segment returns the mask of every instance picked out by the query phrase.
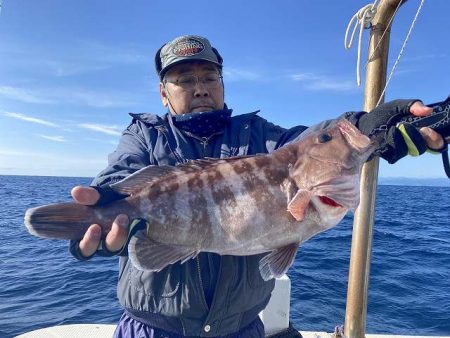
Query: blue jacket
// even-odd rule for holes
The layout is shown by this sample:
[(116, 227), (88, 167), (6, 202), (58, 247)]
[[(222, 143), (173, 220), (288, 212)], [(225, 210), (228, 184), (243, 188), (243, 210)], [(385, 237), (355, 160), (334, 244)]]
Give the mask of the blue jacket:
[[(126, 256), (120, 258), (120, 267), (118, 287), (118, 299), (130, 316), (152, 326), (187, 336), (201, 336), (206, 337), (226, 335), (237, 331), (252, 322), (267, 303), (274, 285), (274, 280), (265, 282), (260, 275), (258, 265), (261, 255), (241, 257), (201, 253), (198, 257), (183, 264), (174, 264), (157, 273), (140, 271), (134, 268)], [(176, 128), (167, 114), (162, 117), (150, 114), (131, 114), (133, 120), (124, 132), (117, 148), (109, 157), (109, 165), (93, 181), (94, 185), (107, 185), (120, 180), (139, 169), (149, 165), (176, 165), (187, 160), (207, 157), (224, 158), (232, 156), (262, 153), (268, 153), (298, 137), (307, 127), (302, 126), (286, 129), (270, 123), (255, 112), (232, 117), (224, 131), (207, 138), (190, 136)]]

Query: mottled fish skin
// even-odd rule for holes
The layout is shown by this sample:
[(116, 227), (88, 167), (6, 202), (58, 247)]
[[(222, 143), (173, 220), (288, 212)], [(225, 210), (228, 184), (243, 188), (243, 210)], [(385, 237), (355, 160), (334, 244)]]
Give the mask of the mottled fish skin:
[[(357, 206), (359, 198), (359, 174), (362, 165), (369, 155), (372, 148), (369, 139), (359, 133), (349, 138), (354, 142), (357, 136), (366, 140), (361, 150), (348, 143), (342, 132), (342, 127), (337, 126), (326, 131), (332, 138), (331, 142), (323, 143), (318, 142), (318, 136), (311, 136), (282, 148), (271, 154), (256, 156), (217, 160), (212, 161), (200, 169), (174, 173), (168, 176), (161, 183), (144, 188), (138, 196), (141, 212), (149, 222), (148, 237), (159, 243), (188, 246), (196, 250), (237, 255), (245, 255), (265, 252), (293, 242), (301, 242), (312, 236), (315, 231), (321, 231), (339, 222), (349, 209)], [(327, 207), (316, 198), (311, 202), (303, 222), (298, 222), (286, 209), (289, 200), (300, 188), (311, 192), (312, 196), (330, 196), (345, 207)], [(353, 132), (353, 126), (344, 122), (343, 126)]]
[[(310, 237), (335, 225), (344, 217), (348, 210), (356, 207), (359, 202), (359, 177), (362, 165), (374, 150), (374, 144), (347, 120), (341, 120), (331, 127), (308, 135), (269, 154), (216, 160), (208, 159), (198, 160), (176, 167), (148, 167), (111, 186), (116, 192), (131, 194), (126, 199), (98, 207), (89, 208), (90, 215), (79, 216), (76, 223), (72, 216), (72, 236), (82, 236), (87, 226), (94, 222), (100, 224), (105, 230), (109, 229), (112, 219), (119, 213), (126, 213), (132, 218), (146, 219), (149, 225), (146, 234), (138, 236), (130, 242), (130, 256), (134, 264), (142, 269), (158, 271), (168, 264), (193, 257), (201, 251), (232, 255), (249, 255), (267, 252), (273, 252), (262, 261), (261, 272), (264, 279), (268, 279), (285, 271), (292, 262), (296, 246)], [(27, 213), (25, 222), (31, 232), (37, 236), (64, 238), (64, 234), (69, 232), (60, 216), (57, 224), (51, 224), (48, 216), (43, 223), (33, 214), (51, 214), (58, 205), (53, 205), (51, 209), (47, 206), (34, 209)], [(81, 230), (82, 222), (87, 225)], [(79, 228), (76, 234), (74, 228)]]

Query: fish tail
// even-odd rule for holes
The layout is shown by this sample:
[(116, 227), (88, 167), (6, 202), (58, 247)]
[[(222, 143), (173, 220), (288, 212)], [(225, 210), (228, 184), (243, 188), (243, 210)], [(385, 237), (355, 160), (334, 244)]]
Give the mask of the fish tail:
[(29, 232), (34, 235), (39, 237), (61, 239), (81, 239), (86, 231), (90, 224), (96, 223), (95, 210), (93, 207), (72, 203), (60, 203), (33, 208), (26, 211), (24, 222)]

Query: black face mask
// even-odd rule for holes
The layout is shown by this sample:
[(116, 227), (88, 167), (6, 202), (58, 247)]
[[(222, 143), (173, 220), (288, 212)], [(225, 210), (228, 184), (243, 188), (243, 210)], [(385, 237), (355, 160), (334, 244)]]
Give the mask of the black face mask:
[(171, 115), (172, 120), (174, 125), (179, 129), (186, 132), (191, 133), (199, 137), (208, 137), (214, 134), (221, 132), (230, 121), (232, 110), (226, 107), (220, 110), (215, 110), (207, 112), (197, 112), (178, 115)]

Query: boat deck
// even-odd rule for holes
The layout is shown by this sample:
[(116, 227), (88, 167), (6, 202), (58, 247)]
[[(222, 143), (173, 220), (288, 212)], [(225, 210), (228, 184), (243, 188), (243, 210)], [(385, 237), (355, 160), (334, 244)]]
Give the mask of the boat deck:
[[(111, 338), (116, 325), (110, 324), (73, 324), (71, 325), (64, 325), (45, 328), (22, 334), (15, 338), (77, 338), (81, 337), (100, 338)], [(381, 334), (366, 334), (366, 338), (450, 338), (450, 336), (413, 336), (403, 335)], [(332, 338), (335, 336), (331, 333), (323, 332), (301, 331), (300, 332), (304, 338)]]

